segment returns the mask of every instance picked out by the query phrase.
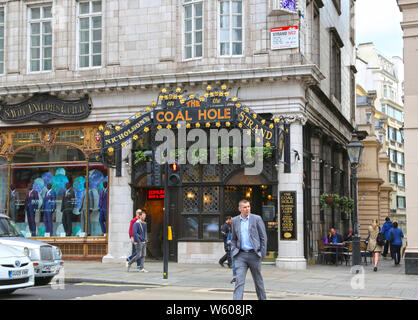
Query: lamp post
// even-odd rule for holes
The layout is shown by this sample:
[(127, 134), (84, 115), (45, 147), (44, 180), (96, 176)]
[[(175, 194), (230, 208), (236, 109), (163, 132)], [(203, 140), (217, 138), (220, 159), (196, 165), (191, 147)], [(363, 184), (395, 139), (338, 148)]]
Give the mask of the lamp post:
[(354, 210), (353, 214), (354, 234), (352, 246), (353, 261), (353, 265), (361, 265), (360, 240), (358, 219), (358, 193), (357, 186), (358, 188), (357, 169), (360, 161), (364, 146), (358, 139), (357, 134), (353, 131), (352, 138), (349, 144), (346, 145), (347, 151), (351, 165), (353, 178), (353, 190)]

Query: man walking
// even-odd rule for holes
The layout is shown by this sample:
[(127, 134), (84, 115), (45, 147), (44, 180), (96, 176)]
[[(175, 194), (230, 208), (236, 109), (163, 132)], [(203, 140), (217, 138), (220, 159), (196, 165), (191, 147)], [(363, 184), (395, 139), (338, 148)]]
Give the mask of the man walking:
[[(129, 236), (132, 244), (134, 245), (135, 243), (133, 232), (132, 233), (134, 223), (139, 219), (142, 212), (141, 209), (137, 209), (135, 213), (135, 217), (131, 220), (129, 230)], [(136, 249), (132, 254), (132, 255), (127, 258), (126, 266), (127, 268), (129, 263), (136, 255)], [(140, 266), (140, 262), (138, 258), (137, 263), (137, 267), (139, 268)]]
[(388, 251), (390, 243), (389, 238), (391, 228), (392, 230), (393, 225), (389, 217), (385, 217), (385, 222), (382, 227), (381, 232), (384, 234), (385, 238), (385, 242), (384, 249), (382, 255), (385, 259), (386, 258)]
[(230, 231), (232, 219), (229, 215), (225, 218), (225, 222), (221, 227), (221, 232), (223, 237), (224, 243), (224, 245), (225, 255), (220, 258), (219, 263), (223, 268), (225, 261), (228, 261), (228, 267), (231, 268), (232, 266), (232, 262), (230, 252), (230, 247), (228, 243), (227, 242), (228, 235)]
[(136, 261), (140, 258), (140, 262), (139, 271), (142, 272), (148, 272), (144, 267), (144, 262), (146, 253), (147, 233), (146, 222), (145, 224), (146, 214), (142, 211), (139, 218), (133, 225), (132, 233), (134, 237), (134, 240), (137, 254), (133, 259), (128, 262), (127, 270), (129, 273), (130, 266)]
[(244, 199), (239, 202), (239, 207), (240, 215), (233, 218), (231, 223), (232, 229), (231, 250), (231, 254), (235, 261), (235, 265), (237, 276), (233, 297), (234, 300), (242, 300), (243, 298), (246, 275), (249, 267), (254, 281), (258, 300), (266, 300), (266, 295), (263, 280), (261, 273), (261, 261), (266, 255), (267, 237), (264, 223), (259, 215), (251, 214), (251, 207), (249, 201)]

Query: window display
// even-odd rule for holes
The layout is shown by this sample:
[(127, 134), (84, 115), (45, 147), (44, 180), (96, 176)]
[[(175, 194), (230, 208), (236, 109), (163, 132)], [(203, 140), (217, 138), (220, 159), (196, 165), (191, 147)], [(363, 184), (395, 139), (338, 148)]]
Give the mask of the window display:
[[(48, 153), (42, 148), (35, 147), (24, 149), (16, 154), (10, 167), (10, 191), (8, 199), (8, 165), (0, 162), (0, 212), (9, 214), (22, 234), (27, 237), (41, 237), (90, 236), (100, 236), (107, 233), (107, 190), (108, 176), (107, 169), (102, 163), (87, 163), (82, 153), (77, 150), (62, 146)], [(31, 155), (37, 159), (50, 160), (50, 163), (28, 163)], [(73, 160), (73, 162), (59, 163), (52, 160), (64, 160)], [(38, 155), (40, 151), (44, 155)], [(18, 165), (15, 160), (20, 161)]]

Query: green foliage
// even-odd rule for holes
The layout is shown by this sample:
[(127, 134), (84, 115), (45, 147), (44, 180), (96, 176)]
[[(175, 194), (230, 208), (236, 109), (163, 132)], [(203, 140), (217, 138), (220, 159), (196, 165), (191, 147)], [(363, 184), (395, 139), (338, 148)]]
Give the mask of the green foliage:
[[(348, 197), (344, 196), (340, 197), (339, 195), (335, 194), (330, 194), (324, 193), (320, 195), (320, 204), (321, 210), (323, 210), (327, 208), (337, 207), (341, 209), (341, 212), (346, 213), (351, 213), (352, 210), (354, 206), (354, 200)], [(333, 200), (334, 201), (330, 204), (326, 202), (328, 198), (332, 198)]]

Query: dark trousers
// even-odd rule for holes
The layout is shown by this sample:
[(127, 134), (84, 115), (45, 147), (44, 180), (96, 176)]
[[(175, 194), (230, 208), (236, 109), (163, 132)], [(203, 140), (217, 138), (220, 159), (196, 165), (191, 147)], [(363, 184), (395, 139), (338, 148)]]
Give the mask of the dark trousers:
[(64, 211), (63, 214), (62, 220), (63, 226), (67, 237), (72, 235), (72, 211)]
[(224, 256), (223, 255), (219, 261), (220, 264), (222, 264), (226, 261), (228, 261), (228, 266), (230, 267), (232, 266), (232, 262), (231, 257), (230, 250), (229, 246), (225, 244), (224, 246), (225, 252), (226, 252)]
[(389, 246), (390, 244), (388, 240), (385, 241), (384, 250), (382, 254), (383, 257), (387, 257), (386, 256), (388, 252)]
[(29, 228), (30, 231), (32, 236), (36, 236), (36, 227), (35, 216), (35, 212), (32, 210), (28, 210), (27, 213), (27, 217)]
[(391, 251), (391, 255), (394, 260), (395, 260), (395, 264), (399, 264), (401, 259), (401, 249), (402, 245), (394, 245), (392, 244), (390, 249)]
[(45, 232), (50, 234), (51, 236), (53, 233), (53, 227), (52, 216), (52, 212), (48, 211), (44, 211), (43, 221), (44, 221), (46, 231)]

